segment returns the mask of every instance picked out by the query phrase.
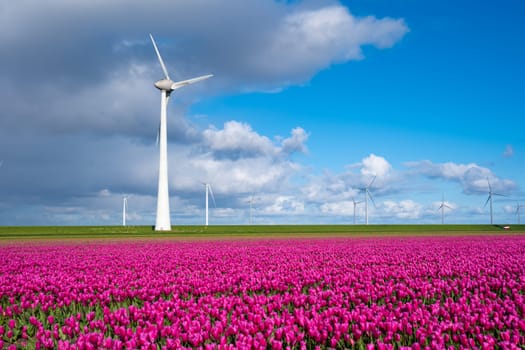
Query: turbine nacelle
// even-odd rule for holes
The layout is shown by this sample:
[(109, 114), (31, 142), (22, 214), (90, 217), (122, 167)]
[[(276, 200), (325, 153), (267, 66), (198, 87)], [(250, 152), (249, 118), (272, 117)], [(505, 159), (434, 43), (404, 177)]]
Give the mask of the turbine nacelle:
[(201, 76), (194, 78), (181, 81), (175, 82), (168, 78), (157, 81), (154, 85), (160, 90), (170, 92), (176, 89), (207, 79), (214, 76), (210, 74), (208, 75)]
[(163, 79), (154, 83), (155, 87), (160, 90), (164, 90), (165, 91), (170, 92), (174, 90), (172, 87), (174, 84), (174, 82), (170, 79)]

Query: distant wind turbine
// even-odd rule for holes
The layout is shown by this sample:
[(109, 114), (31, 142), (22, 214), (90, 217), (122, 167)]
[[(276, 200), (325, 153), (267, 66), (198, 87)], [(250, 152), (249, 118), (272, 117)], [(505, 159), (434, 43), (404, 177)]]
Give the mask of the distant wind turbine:
[(357, 204), (361, 203), (360, 201), (358, 202), (354, 200), (356, 199), (352, 198), (353, 206), (353, 223), (355, 226), (356, 222), (356, 208)]
[(261, 200), (261, 197), (255, 197), (252, 195), (250, 195), (248, 200), (249, 208), (249, 224), (252, 225), (253, 225), (254, 221), (253, 215), (254, 207), (253, 209), (253, 204), (257, 201)]
[(521, 224), (520, 221), (520, 209), (521, 207), (525, 207), (525, 205), (520, 205), (519, 202), (517, 202), (516, 211), (515, 213), (517, 217), (517, 224)]
[(489, 190), (487, 201), (485, 203), (484, 208), (490, 201), (490, 223), (492, 226), (493, 222), (493, 201), (492, 197), (495, 195), (499, 196), (503, 196), (502, 194), (494, 193), (492, 189), (492, 187), (488, 178), (487, 179)]
[(369, 189), (371, 185), (372, 185), (376, 178), (376, 176), (373, 177), (373, 178), (367, 186), (360, 189), (364, 192), (365, 198), (365, 221), (367, 226), (368, 224), (368, 199), (370, 199), (374, 205), (375, 206), (376, 206), (370, 191)]
[(444, 193), (442, 196), (442, 201), (440, 207), (439, 206), (438, 210), (441, 210), (441, 223), (444, 224), (444, 214), (445, 208), (452, 209), (452, 207), (451, 207), (445, 203), (444, 198)]
[(157, 207), (155, 231), (167, 231), (171, 230), (168, 183), (168, 168), (167, 145), (167, 107), (169, 98), (172, 91), (190, 84), (212, 77), (212, 75), (206, 75), (191, 79), (176, 82), (172, 81), (152, 35), (150, 33), (150, 37), (163, 72), (165, 77), (154, 84), (161, 92), (161, 108), (160, 119), (159, 142), (159, 167), (158, 190)]
[(216, 204), (213, 193), (212, 189), (211, 184), (207, 183), (203, 183), (203, 184), (205, 187), (206, 196), (205, 201), (205, 225), (208, 226), (208, 204), (209, 200), (208, 199), (210, 193), (214, 206), (216, 206)]
[(253, 196), (250, 196), (249, 201), (249, 224), (251, 225), (253, 224), (252, 215), (252, 208), (253, 200)]

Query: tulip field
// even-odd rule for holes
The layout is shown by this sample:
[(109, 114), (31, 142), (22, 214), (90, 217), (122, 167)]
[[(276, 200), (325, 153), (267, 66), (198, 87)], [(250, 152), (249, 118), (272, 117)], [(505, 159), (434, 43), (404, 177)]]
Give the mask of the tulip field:
[(137, 239), (133, 240), (49, 241), (34, 242), (22, 241), (5, 242), (0, 245), (0, 349), (34, 348), (39, 349), (315, 349), (392, 349), (523, 348), (525, 344), (525, 235), (481, 235), (481, 236), (321, 238), (295, 238), (208, 240)]

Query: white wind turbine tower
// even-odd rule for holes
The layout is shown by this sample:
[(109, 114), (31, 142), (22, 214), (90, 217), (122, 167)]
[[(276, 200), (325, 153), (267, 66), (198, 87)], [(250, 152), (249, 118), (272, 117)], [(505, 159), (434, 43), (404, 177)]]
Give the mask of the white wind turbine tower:
[(208, 226), (208, 211), (209, 213), (208, 206), (209, 202), (208, 197), (210, 193), (212, 200), (214, 204), (215, 207), (216, 205), (212, 189), (211, 184), (207, 183), (203, 183), (203, 184), (205, 187), (206, 196), (205, 201), (205, 226)]
[(122, 226), (126, 226), (126, 217), (127, 205), (127, 201), (128, 197), (126, 196), (124, 196), (123, 199), (123, 203), (122, 220)]
[(159, 167), (158, 190), (157, 207), (155, 231), (167, 231), (171, 230), (168, 184), (168, 171), (167, 148), (167, 108), (168, 102), (171, 92), (177, 89), (196, 82), (212, 77), (212, 75), (206, 75), (191, 79), (177, 82), (172, 81), (169, 75), (165, 65), (152, 35), (150, 33), (150, 38), (152, 42), (164, 75), (164, 79), (159, 80), (153, 85), (161, 91), (161, 108), (160, 119), (159, 142)]
[(441, 204), (438, 209), (439, 210), (441, 210), (441, 223), (444, 224), (444, 212), (445, 208), (452, 209), (452, 207), (451, 207), (445, 203), (444, 198), (444, 193), (442, 196), (442, 200)]
[(361, 189), (364, 192), (365, 196), (365, 221), (367, 226), (368, 224), (368, 198), (370, 198), (370, 199), (374, 205), (375, 206), (376, 206), (371, 194), (369, 190), (370, 186), (372, 185), (376, 178), (376, 176), (373, 177), (373, 178), (367, 186)]
[(490, 201), (490, 223), (492, 226), (493, 222), (493, 201), (492, 199), (493, 195), (504, 196), (501, 194), (495, 193), (492, 191), (492, 187), (488, 178), (487, 179), (489, 190), (489, 192), (487, 200), (484, 206), (486, 206)]
[(356, 208), (357, 204), (361, 203), (360, 201), (358, 202), (354, 200), (356, 199), (352, 198), (353, 206), (353, 223), (355, 226), (356, 222)]

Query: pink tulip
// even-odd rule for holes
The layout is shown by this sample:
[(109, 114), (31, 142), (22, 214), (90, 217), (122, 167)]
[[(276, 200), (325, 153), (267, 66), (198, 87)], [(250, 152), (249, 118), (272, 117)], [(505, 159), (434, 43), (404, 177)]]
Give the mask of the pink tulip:
[[(38, 348), (86, 346), (122, 348), (151, 347), (158, 342), (164, 342), (167, 348), (207, 347), (271, 347), (273, 343), (302, 348), (308, 344), (348, 348), (363, 342), (375, 347), (388, 349), (395, 341), (401, 347), (416, 347), (425, 344), (435, 348), (445, 348), (453, 342), (466, 347), (516, 346), (523, 342), (525, 302), (522, 298), (525, 260), (520, 250), (525, 241), (521, 236), (488, 236), (482, 237), (280, 240), (277, 247), (274, 241), (183, 242), (179, 241), (148, 242), (91, 243), (70, 245), (48, 244), (44, 250), (37, 244), (0, 247), (0, 253), (9, 261), (25, 261), (27, 264), (3, 264), (0, 271), (0, 292), (7, 297), (0, 312), (9, 322), (0, 332), (7, 339), (28, 337)], [(34, 325), (35, 334), (24, 332), (24, 326)], [(65, 310), (76, 310), (65, 316)]]

